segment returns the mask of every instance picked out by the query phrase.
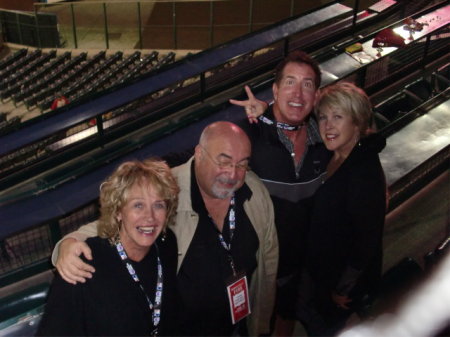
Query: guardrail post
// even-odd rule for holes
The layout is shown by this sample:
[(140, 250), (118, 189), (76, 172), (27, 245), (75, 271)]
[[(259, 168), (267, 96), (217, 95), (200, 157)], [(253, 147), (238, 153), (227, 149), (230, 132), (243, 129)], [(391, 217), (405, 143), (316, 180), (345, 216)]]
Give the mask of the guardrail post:
[(19, 14), (17, 13), (15, 13), (15, 19), (17, 27), (18, 27), (19, 37), (20, 44), (24, 44), (23, 41), (22, 28), (21, 24), (19, 20)]
[(103, 137), (104, 133), (103, 121), (102, 114), (96, 116), (96, 124), (98, 133), (98, 137), (101, 139)]
[(205, 76), (205, 72), (202, 72), (200, 75), (200, 97), (202, 102), (203, 102), (205, 97), (206, 81)]
[(36, 32), (38, 41), (38, 48), (42, 48), (41, 40), (40, 36), (40, 32), (38, 16), (37, 7), (35, 7), (35, 18), (36, 28)]
[(422, 61), (422, 68), (425, 68), (426, 64), (426, 60), (428, 56), (429, 48), (430, 47), (431, 35), (428, 35), (426, 39), (424, 47), (424, 51)]
[(176, 16), (176, 2), (172, 2), (172, 14), (173, 30), (174, 48), (175, 49), (177, 49), (177, 33)]
[(77, 38), (76, 27), (75, 20), (74, 9), (74, 5), (72, 4), (70, 4), (71, 13), (72, 23), (72, 27), (74, 42), (74, 47), (77, 48), (78, 48)]
[(353, 16), (352, 25), (353, 30), (355, 30), (356, 26), (357, 19), (359, 8), (359, 0), (355, 0), (354, 8), (354, 12)]
[(62, 235), (58, 220), (51, 221), (48, 225), (49, 228), (51, 241), (54, 246), (62, 237)]
[(139, 2), (137, 2), (137, 7), (138, 25), (138, 33), (139, 45), (140, 49), (143, 49), (142, 31), (141, 13), (141, 3)]
[(366, 81), (367, 71), (367, 67), (363, 67), (357, 74), (357, 85), (364, 89), (366, 88)]
[(289, 45), (290, 41), (289, 37), (286, 37), (283, 42), (284, 47), (283, 48), (283, 57), (286, 57), (289, 53)]
[(249, 16), (248, 23), (249, 29), (248, 31), (249, 33), (253, 31), (253, 3), (254, 5), (253, 0), (250, 0), (249, 3)]
[(213, 1), (210, 1), (210, 47), (213, 47), (214, 45), (214, 6)]
[(107, 14), (106, 7), (106, 3), (103, 3), (103, 9), (104, 19), (105, 35), (106, 49), (109, 49), (109, 39), (108, 34), (109, 36), (108, 29)]

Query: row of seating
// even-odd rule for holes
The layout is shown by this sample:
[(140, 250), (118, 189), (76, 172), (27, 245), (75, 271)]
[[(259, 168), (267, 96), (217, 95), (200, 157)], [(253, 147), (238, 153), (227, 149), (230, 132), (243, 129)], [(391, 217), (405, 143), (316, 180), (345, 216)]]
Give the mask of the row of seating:
[(81, 57), (71, 60), (71, 55), (69, 52), (63, 54), (49, 62), (45, 65), (39, 70), (29, 76), (24, 78), (19, 84), (17, 90), (10, 96), (15, 104), (40, 91), (56, 78), (57, 78), (59, 73), (62, 69), (63, 65), (67, 65), (66, 61), (70, 60), (69, 62), (73, 67), (77, 62), (81, 62)]
[(106, 57), (106, 51), (101, 51), (88, 59), (87, 53), (82, 53), (74, 57), (68, 51), (58, 57), (55, 50), (45, 53), (38, 49), (30, 52), (26, 49), (22, 49), (0, 61), (0, 99), (4, 101), (10, 99), (17, 106), (23, 102), (28, 110), (38, 107), (42, 111), (48, 110), (56, 97), (63, 96), (72, 102), (90, 93), (102, 90), (111, 86), (126, 82), (132, 79), (145, 74), (175, 60), (175, 53), (170, 53), (158, 61), (158, 52), (155, 51), (144, 57), (141, 56), (141, 52), (137, 51), (124, 58), (123, 53), (119, 51), (112, 55)]
[[(158, 61), (158, 52), (155, 51), (141, 59), (141, 53), (138, 50), (121, 61), (122, 53), (118, 52), (109, 60), (95, 69), (94, 71), (80, 77), (76, 84), (61, 91), (61, 95), (67, 98), (69, 102), (75, 101), (92, 92), (97, 92), (128, 81), (132, 79), (145, 74), (175, 60), (175, 53), (171, 52)], [(38, 104), (39, 108), (43, 111), (49, 109), (54, 98), (50, 97)]]
[(26, 55), (28, 50), (25, 48), (23, 48), (16, 51), (12, 54), (1, 60), (0, 61), (0, 70), (2, 70), (9, 66), (15, 62), (19, 59)]
[[(45, 139), (23, 148), (18, 151), (9, 154), (3, 157), (0, 157), (0, 175), (4, 171), (10, 166), (14, 163), (19, 163), (27, 157), (35, 154), (44, 150), (48, 145), (53, 143), (59, 139), (61, 135), (56, 134), (51, 137)], [(1, 123), (10, 123), (17, 118), (16, 117)]]
[[(121, 61), (123, 53), (119, 51), (111, 56), (102, 63), (98, 62), (87, 62), (83, 65), (83, 69), (81, 69), (71, 77), (78, 77), (77, 81), (65, 81), (69, 84), (66, 86), (61, 85), (58, 89), (58, 95), (63, 96), (70, 102), (80, 99), (85, 94), (96, 91), (92, 84), (99, 80), (98, 79), (103, 77), (103, 73), (109, 69), (114, 68), (117, 63)], [(38, 103), (38, 107), (43, 111), (50, 108), (55, 98), (54, 92), (50, 95), (48, 95), (45, 99)], [(99, 61), (100, 61), (100, 57), (94, 57)], [(97, 67), (93, 67), (97, 64)]]
[[(125, 74), (123, 78), (122, 77), (121, 82), (125, 82), (129, 80), (145, 73), (147, 68), (152, 66), (156, 63), (157, 63), (159, 67), (164, 60), (164, 59), (159, 62), (159, 64), (157, 61), (158, 53), (157, 51), (154, 51), (150, 54), (146, 55), (136, 67), (132, 70)], [(171, 54), (175, 55), (174, 53)]]
[(71, 55), (70, 52), (66, 52), (56, 57), (33, 73), (28, 76), (26, 76), (20, 81), (16, 85), (9, 89), (10, 96), (4, 97), (3, 96), (4, 91), (0, 93), (0, 97), (5, 98), (11, 97), (14, 102), (20, 102), (35, 91), (42, 87), (44, 79), (48, 78), (52, 71), (57, 69), (69, 59)]
[(40, 67), (48, 62), (56, 56), (56, 51), (52, 51), (47, 54), (43, 54), (36, 59), (27, 66), (0, 83), (0, 90), (2, 90), (0, 98), (3, 100), (9, 97), (13, 94), (17, 92), (23, 84), (21, 83), (24, 79), (29, 78), (29, 75), (36, 71)]
[[(73, 78), (75, 78), (78, 70), (77, 66), (81, 65), (83, 61), (85, 61), (87, 57), (87, 53), (84, 52), (71, 59), (67, 62), (55, 72), (48, 77), (44, 77), (44, 81), (37, 84), (38, 89), (42, 88), (41, 90), (24, 99), (25, 106), (28, 108), (32, 107), (42, 100), (51, 95), (55, 95), (62, 87), (65, 83), (69, 82)], [(34, 91), (35, 88), (31, 89)]]
[(374, 107), (375, 116), (378, 128), (381, 128), (400, 118), (410, 111), (414, 110), (429, 99), (450, 87), (450, 64), (447, 64), (446, 66), (426, 77), (421, 78), (405, 86), (404, 89)]
[[(73, 101), (73, 95), (91, 80), (95, 77), (99, 67), (92, 72), (88, 72), (88, 76), (84, 76), (81, 80), (77, 81), (73, 81), (69, 86), (66, 91), (62, 92), (62, 96), (66, 97), (69, 101)], [(93, 68), (97, 65), (103, 60), (105, 59), (105, 51), (100, 52), (90, 59), (84, 64), (85, 70)], [(42, 103), (40, 105), (41, 110), (44, 110), (51, 106), (54, 99), (53, 97), (49, 97)], [(102, 63), (106, 65), (106, 62)]]
[(7, 79), (10, 75), (14, 74), (19, 71), (29, 63), (33, 61), (42, 54), (42, 50), (34, 50), (18, 60), (11, 65), (0, 71), (0, 78), (5, 79)]
[[(0, 90), (0, 98), (5, 99), (9, 98), (17, 104), (23, 101), (26, 107), (30, 109), (36, 106), (43, 111), (48, 110), (57, 96), (65, 96), (69, 102), (73, 102), (95, 92), (133, 80), (165, 65), (174, 62), (176, 54), (171, 52), (161, 57), (156, 50), (144, 56), (138, 50), (125, 58), (121, 50), (108, 56), (102, 51), (89, 58), (85, 52), (74, 57), (68, 52), (58, 56), (51, 54), (48, 62), (36, 71), (21, 78), (15, 85), (10, 86), (5, 90)], [(0, 176), (5, 176), (13, 171), (24, 167), (51, 154), (50, 145), (66, 137), (73, 131), (68, 130), (46, 140), (33, 144), (0, 159)], [(116, 117), (115, 123), (124, 118), (116, 118), (137, 108), (137, 101), (103, 115), (105, 121)], [(9, 121), (0, 124), (0, 134), (7, 132), (20, 124), (20, 118), (14, 118), (14, 125)], [(84, 126), (78, 129), (84, 129), (91, 126), (86, 122)]]

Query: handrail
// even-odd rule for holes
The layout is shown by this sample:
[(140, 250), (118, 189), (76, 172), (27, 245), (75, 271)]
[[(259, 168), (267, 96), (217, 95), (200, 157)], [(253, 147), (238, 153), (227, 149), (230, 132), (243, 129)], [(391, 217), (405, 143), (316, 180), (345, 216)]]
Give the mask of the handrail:
[[(104, 4), (108, 3), (103, 0), (91, 0), (87, 2), (85, 1), (70, 1), (70, 3), (34, 3), (33, 5), (37, 7), (45, 7), (55, 5), (61, 6), (67, 5), (65, 6), (69, 6), (72, 4), (80, 4), (84, 5), (91, 4)], [(148, 3), (171, 3), (175, 2), (186, 3), (186, 0), (121, 0), (119, 1), (114, 1), (114, 3), (122, 4), (127, 3), (125, 4)], [(229, 0), (208, 0), (208, 2), (220, 2), (227, 1)], [(205, 2), (205, 0), (189, 0), (189, 2)]]

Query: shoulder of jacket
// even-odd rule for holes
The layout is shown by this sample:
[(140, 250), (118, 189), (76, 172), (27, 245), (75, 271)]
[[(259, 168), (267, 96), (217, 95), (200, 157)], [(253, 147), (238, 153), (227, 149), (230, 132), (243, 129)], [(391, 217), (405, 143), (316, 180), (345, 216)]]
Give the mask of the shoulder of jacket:
[(259, 192), (257, 193), (263, 192), (267, 192), (268, 194), (266, 187), (257, 175), (257, 174), (252, 171), (248, 171), (246, 175), (245, 182), (253, 192)]
[(191, 164), (193, 160), (192, 156), (187, 162), (181, 165), (175, 167), (171, 169), (172, 173), (177, 180), (179, 185), (182, 190), (184, 188), (182, 187), (190, 182), (191, 170)]

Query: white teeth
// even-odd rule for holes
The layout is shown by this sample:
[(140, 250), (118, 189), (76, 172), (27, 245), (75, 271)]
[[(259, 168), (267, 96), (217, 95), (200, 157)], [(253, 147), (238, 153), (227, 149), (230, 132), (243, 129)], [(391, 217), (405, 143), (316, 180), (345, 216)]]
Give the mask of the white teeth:
[(155, 231), (155, 227), (137, 227), (138, 231), (145, 234), (151, 234)]
[(289, 102), (289, 104), (288, 102), (289, 106), (298, 107), (303, 107), (303, 104), (301, 103)]

